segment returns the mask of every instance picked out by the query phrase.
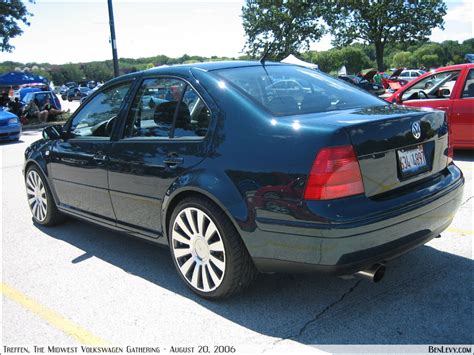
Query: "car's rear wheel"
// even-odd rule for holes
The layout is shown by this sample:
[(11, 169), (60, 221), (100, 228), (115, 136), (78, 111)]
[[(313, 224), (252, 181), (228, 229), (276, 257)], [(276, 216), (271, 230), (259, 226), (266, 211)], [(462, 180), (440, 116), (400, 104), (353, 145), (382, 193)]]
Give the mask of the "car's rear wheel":
[(47, 184), (42, 174), (36, 166), (32, 166), (27, 170), (26, 177), (26, 190), (29, 207), (32, 213), (34, 222), (46, 226), (51, 226), (62, 222), (64, 218), (62, 214), (58, 211), (48, 185)]
[(226, 215), (216, 206), (208, 200), (201, 198), (189, 198), (180, 202), (173, 212), (170, 223), (169, 233), (170, 247), (174, 263), (180, 276), (191, 289), (201, 296), (215, 299), (228, 297), (238, 292), (247, 286), (253, 281), (257, 274), (255, 267), (238, 233)]

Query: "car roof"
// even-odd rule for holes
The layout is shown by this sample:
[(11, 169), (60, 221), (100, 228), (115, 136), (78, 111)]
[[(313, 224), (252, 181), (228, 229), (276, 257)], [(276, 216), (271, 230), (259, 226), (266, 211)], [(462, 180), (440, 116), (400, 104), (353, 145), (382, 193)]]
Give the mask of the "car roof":
[[(192, 69), (196, 69), (206, 71), (210, 71), (226, 69), (249, 67), (262, 66), (262, 64), (258, 61), (243, 61), (223, 61), (207, 62), (186, 64), (166, 65), (142, 71), (140, 71), (122, 75), (107, 82), (107, 86), (116, 84), (120, 82), (136, 78), (136, 77), (144, 75), (164, 75), (183, 74), (187, 73)], [(266, 61), (264, 66), (297, 66), (293, 64)]]
[(448, 70), (460, 70), (464, 68), (474, 69), (474, 63), (463, 63), (465, 64), (460, 64), (442, 67), (440, 67), (430, 72), (436, 72)]
[[(259, 66), (263, 65), (258, 61), (216, 61), (214, 62), (193, 63), (189, 64), (182, 64), (170, 66), (163, 66), (146, 70), (145, 73), (151, 73), (158, 72), (171, 68), (180, 70), (199, 69), (207, 71), (236, 68), (242, 67)], [(267, 61), (269, 62), (265, 62), (265, 65), (288, 65), (288, 64), (276, 62), (271, 62)]]

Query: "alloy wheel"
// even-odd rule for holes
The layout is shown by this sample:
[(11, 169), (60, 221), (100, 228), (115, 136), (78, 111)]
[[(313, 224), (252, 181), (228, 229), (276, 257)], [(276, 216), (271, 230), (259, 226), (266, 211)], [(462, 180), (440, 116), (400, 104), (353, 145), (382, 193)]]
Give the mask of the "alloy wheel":
[(28, 201), (30, 208), (35, 219), (42, 222), (46, 219), (47, 215), (47, 210), (48, 204), (47, 200), (45, 187), (41, 178), (39, 174), (34, 170), (30, 170), (27, 175), (26, 182), (26, 189)]
[(199, 209), (194, 207), (189, 207), (182, 210), (176, 217), (173, 226), (171, 236), (171, 245), (174, 257), (178, 266), (180, 272), (191, 286), (202, 292), (210, 292), (216, 289), (221, 283), (224, 277), (226, 268), (226, 255), (223, 240), (215, 224), (212, 220), (206, 213)]

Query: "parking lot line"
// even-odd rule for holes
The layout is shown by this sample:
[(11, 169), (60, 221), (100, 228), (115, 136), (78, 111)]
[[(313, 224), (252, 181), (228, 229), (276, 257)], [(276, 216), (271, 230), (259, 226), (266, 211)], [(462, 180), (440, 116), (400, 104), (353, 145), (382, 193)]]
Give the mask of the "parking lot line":
[(453, 227), (449, 227), (446, 231), (452, 233), (456, 233), (466, 235), (474, 235), (474, 231), (473, 230), (469, 230), (461, 229)]
[(56, 328), (75, 339), (80, 343), (84, 345), (110, 345), (108, 342), (92, 334), (85, 329), (66, 318), (65, 318), (56, 312), (38, 303), (14, 288), (2, 282), (1, 285), (1, 292), (3, 296), (8, 298), (32, 312), (47, 322), (52, 326)]

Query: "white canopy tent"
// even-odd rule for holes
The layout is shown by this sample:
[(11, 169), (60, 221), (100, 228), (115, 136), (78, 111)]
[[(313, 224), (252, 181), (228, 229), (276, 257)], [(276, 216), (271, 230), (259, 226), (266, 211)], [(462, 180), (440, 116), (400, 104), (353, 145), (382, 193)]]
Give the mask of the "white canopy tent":
[(299, 59), (293, 55), (291, 54), (282, 60), (281, 61), (282, 63), (293, 64), (317, 70), (318, 69), (318, 65), (317, 64), (309, 63)]

